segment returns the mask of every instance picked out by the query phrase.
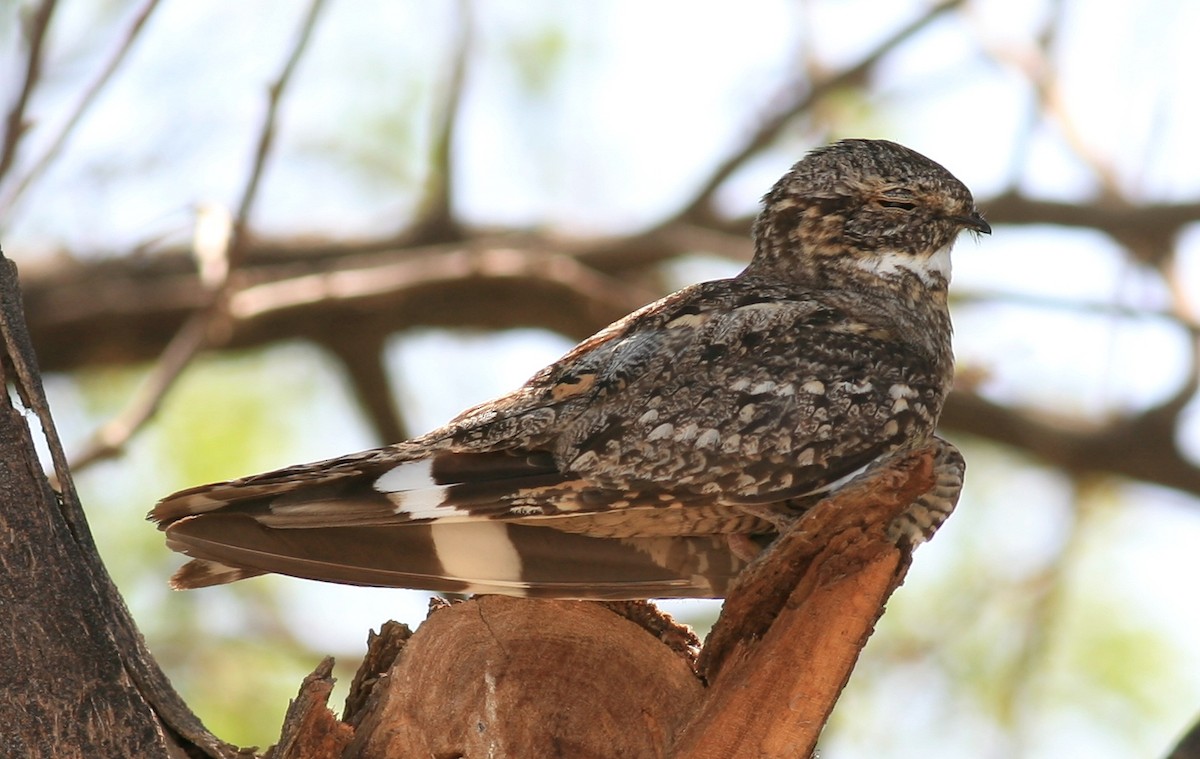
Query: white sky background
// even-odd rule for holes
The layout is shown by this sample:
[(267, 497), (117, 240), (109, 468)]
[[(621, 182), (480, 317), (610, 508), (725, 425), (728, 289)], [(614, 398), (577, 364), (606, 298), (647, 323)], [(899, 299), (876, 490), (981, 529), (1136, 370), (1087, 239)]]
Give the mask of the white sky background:
[[(477, 6), (477, 43), (457, 147), (456, 202), (469, 222), (550, 226), (569, 233), (634, 229), (672, 210), (755, 118), (791, 62), (785, 56), (810, 27), (812, 54), (829, 67), (854, 59), (927, 4), (867, 1), (706, 3), (688, 2), (535, 3), (495, 1)], [(275, 75), (297, 27), (300, 5), (282, 0), (167, 2), (55, 168), (0, 225), (6, 254), (25, 264), (57, 249), (107, 256), (148, 238), (185, 239), (196, 202), (236, 203), (263, 109), (265, 83)], [(426, 134), (427, 72), (445, 71), (454, 15), (451, 4), (334, 1), (284, 103), (278, 153), (270, 163), (254, 224), (265, 232), (350, 235), (396, 228), (411, 210)], [(1055, 125), (1037, 129), (1030, 162), (1014, 167), (1013, 152), (1035, 106), (1018, 75), (978, 55), (973, 38), (1033, 61), (1033, 36), (1049, 10), (1038, 0), (978, 0), (965, 16), (948, 16), (890, 57), (880, 72), (874, 114), (846, 110), (860, 134), (903, 141), (946, 165), (983, 199), (1014, 178), (1030, 195), (1069, 200), (1092, 197), (1096, 180), (1066, 150)], [(1124, 190), (1143, 199), (1178, 200), (1200, 197), (1200, 103), (1193, 80), (1200, 67), (1200, 4), (1179, 0), (1129, 3), (1069, 2), (1061, 43), (1063, 103), (1082, 142), (1108, 162)], [(986, 372), (985, 393), (1065, 414), (1099, 418), (1149, 405), (1171, 393), (1187, 370), (1186, 337), (1154, 320), (1083, 317), (1068, 308), (964, 307), (955, 314), (960, 364)], [(1115, 521), (1123, 536), (1107, 559), (1136, 608), (1181, 650), (1180, 672), (1196, 673), (1177, 695), (1178, 712), (1133, 742), (1111, 742), (1095, 724), (1030, 720), (1021, 745), (1004, 744), (991, 755), (1049, 756), (1126, 756), (1132, 744), (1155, 755), (1200, 707), (1200, 608), (1193, 600), (1200, 566), (1200, 504), (1178, 495), (1138, 486)], [(957, 292), (1010, 292), (1055, 301), (1165, 308), (1169, 296), (1157, 278), (1128, 265), (1111, 242), (1086, 232), (1003, 227), (977, 244), (965, 237), (955, 254)], [(562, 338), (522, 331), (498, 337), (408, 336), (394, 341), (391, 359), (413, 426), (422, 430), (517, 384), (569, 346)], [(1058, 548), (1069, 491), (1052, 477), (1023, 470), (1009, 482), (1012, 510), (970, 518), (972, 482), (953, 521), (918, 557), (903, 592), (919, 594), (923, 576), (940, 571), (968, 530), (986, 530), (988, 548), (1008, 562), (1038, 562)], [(281, 580), (298, 633), (317, 650), (361, 651), (367, 629), (390, 617), (416, 624), (424, 615), (424, 596)], [(339, 378), (302, 349), (284, 348), (269, 354), (292, 371), (310, 373), (314, 396), (328, 399), (305, 410), (311, 435), (286, 439), (266, 467), (330, 456), (373, 445)], [(49, 58), (46, 92), (32, 107), (52, 124), (112, 43), (84, 8), (68, 8), (51, 50), (85, 52)], [(104, 518), (136, 530), (149, 503), (123, 503), (113, 483), (146, 481), (152, 442), (140, 441), (124, 461), (97, 467), (80, 480), (85, 504), (105, 504)], [(744, 212), (810, 143), (796, 134), (784, 148), (736, 175), (719, 195), (728, 208)], [(511, 45), (548, 28), (566, 34), (562, 66), (532, 89), (511, 63)], [(968, 714), (939, 741), (887, 746), (887, 756), (961, 756), (980, 739)], [(70, 383), (54, 380), (52, 402), (67, 441), (80, 441), (97, 422)], [(1200, 315), (1200, 235), (1192, 230), (1179, 257), (1185, 295)], [(678, 268), (680, 283), (733, 273), (730, 266), (699, 260)], [(896, 684), (897, 709), (915, 726), (934, 720)], [(848, 736), (825, 749), (829, 759), (868, 754)], [(140, 620), (154, 617), (154, 593), (143, 591), (129, 599)], [(1181, 435), (1200, 458), (1200, 414)], [(0, 38), (0, 68), (17, 72), (13, 48)], [(222, 589), (198, 594), (196, 603), (220, 610)], [(161, 493), (192, 483), (161, 478)], [(33, 152), (49, 130), (32, 131)], [(14, 76), (0, 75), (10, 93)]]

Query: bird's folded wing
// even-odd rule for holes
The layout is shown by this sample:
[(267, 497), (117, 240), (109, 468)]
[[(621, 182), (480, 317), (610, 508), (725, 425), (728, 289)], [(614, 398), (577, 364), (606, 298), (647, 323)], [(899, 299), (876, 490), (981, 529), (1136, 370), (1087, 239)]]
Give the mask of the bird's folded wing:
[(387, 524), (505, 514), (525, 493), (562, 485), (564, 478), (547, 455), (539, 453), (461, 453), (424, 451), (420, 459), (402, 445), (274, 471), (259, 475), (182, 490), (163, 499), (147, 516), (164, 528), (186, 516), (215, 513), (242, 514), (274, 527), (291, 528)]

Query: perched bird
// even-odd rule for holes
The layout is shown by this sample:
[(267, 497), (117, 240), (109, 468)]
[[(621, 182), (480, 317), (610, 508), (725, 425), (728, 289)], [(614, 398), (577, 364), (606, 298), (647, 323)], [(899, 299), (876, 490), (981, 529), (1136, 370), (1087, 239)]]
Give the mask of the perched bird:
[[(470, 409), (439, 429), (396, 445), (174, 493), (150, 512), (172, 548), (194, 558), (171, 578), (174, 588), (198, 588), (270, 572), (351, 584), (563, 598), (718, 597), (756, 551), (819, 499), (891, 454), (930, 442), (954, 373), (947, 291), (951, 274), (950, 251), (961, 230), (991, 233), (966, 187), (938, 163), (892, 141), (852, 139), (814, 150), (792, 167), (767, 194), (753, 230), (755, 249), (751, 264), (736, 277), (692, 285), (632, 313), (585, 340), (512, 393)], [(936, 485), (893, 529), (898, 540), (919, 541), (936, 529), (957, 500), (964, 464), (950, 444), (940, 443)]]

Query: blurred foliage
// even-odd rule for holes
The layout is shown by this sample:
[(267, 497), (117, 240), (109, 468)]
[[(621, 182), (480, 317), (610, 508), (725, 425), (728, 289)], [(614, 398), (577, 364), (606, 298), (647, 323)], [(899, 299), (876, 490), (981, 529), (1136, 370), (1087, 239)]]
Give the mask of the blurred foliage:
[(551, 95), (553, 89), (561, 80), (560, 71), (570, 47), (570, 41), (564, 29), (554, 23), (547, 23), (523, 33), (519, 33), (506, 40), (506, 57), (512, 62), (521, 89), (538, 99), (544, 99)]

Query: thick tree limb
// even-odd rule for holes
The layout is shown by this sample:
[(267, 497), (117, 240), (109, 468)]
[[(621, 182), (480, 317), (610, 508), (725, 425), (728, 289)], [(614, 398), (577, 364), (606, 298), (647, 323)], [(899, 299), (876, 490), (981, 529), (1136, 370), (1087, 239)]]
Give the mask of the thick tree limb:
[[(569, 244), (536, 235), (484, 238), (462, 244), (390, 249), (380, 241), (353, 247), (300, 247), (290, 253), (281, 248), (251, 256), (241, 274), (243, 285), (230, 299), (228, 348), (251, 348), (283, 340), (306, 339), (328, 347), (337, 346), (353, 378), (370, 394), (363, 399), (384, 439), (391, 442), (402, 427), (399, 420), (378, 417), (389, 404), (379, 390), (386, 378), (363, 370), (378, 363), (377, 344), (395, 332), (416, 327), (495, 329), (537, 326), (579, 339), (659, 295), (657, 291), (641, 289), (608, 274), (633, 276), (625, 267), (643, 253), (650, 261), (673, 258), (693, 247), (699, 227), (681, 225), (646, 236)], [(117, 260), (55, 268), (31, 279), (28, 301), (33, 339), (46, 358), (46, 369), (64, 371), (99, 363), (128, 363), (154, 359), (207, 294), (186, 260), (166, 257), (145, 263)], [(1178, 405), (1167, 413), (1142, 414), (1084, 427), (1050, 423), (1037, 414), (994, 404), (964, 389), (952, 394), (942, 419), (946, 430), (973, 435), (1024, 450), (1068, 471), (1111, 473), (1200, 495), (1200, 468), (1183, 454), (1177, 443)], [(732, 239), (710, 231), (719, 245)], [(1184, 329), (1194, 330), (1194, 324), (1177, 319)], [(574, 255), (557, 255), (549, 251), (564, 249)]]
[(0, 407), (0, 528), (6, 547), (0, 553), (0, 633), (7, 656), (0, 683), (0, 733), (7, 756), (178, 756), (185, 746), (195, 756), (230, 757), (235, 751), (209, 733), (176, 694), (148, 651), (99, 557), (75, 492), (45, 399), (23, 317), (15, 267), (0, 254), (0, 332), (3, 336), (0, 379), (15, 386), (24, 406), (38, 419), (52, 457), (62, 492), (54, 492), (42, 473), (26, 419), (7, 392)]
[(1152, 255), (1140, 256), (1145, 263), (1158, 264), (1174, 249), (1173, 241), (1185, 226), (1200, 220), (1200, 203), (1165, 203), (1135, 204), (1109, 200), (1086, 203), (1074, 203), (1030, 198), (1015, 191), (988, 200), (980, 206), (986, 209), (989, 220), (1001, 224), (1034, 225), (1039, 224), (1099, 230), (1121, 243), (1137, 243), (1129, 248), (1133, 254), (1152, 250)]
[(1200, 721), (1197, 721), (1178, 742), (1166, 759), (1200, 759)]
[(1074, 426), (1049, 422), (1037, 415), (1021, 413), (971, 393), (955, 392), (948, 400), (942, 416), (942, 428), (962, 431), (1030, 453), (1050, 465), (1071, 473), (1110, 473), (1172, 488), (1200, 496), (1200, 467), (1185, 457), (1174, 440), (1178, 417), (1149, 412), (1100, 425)]
[[(239, 274), (240, 287), (230, 299), (232, 323), (222, 347), (233, 349), (259, 347), (279, 340), (307, 339), (323, 344), (353, 329), (386, 335), (414, 326), (496, 329), (538, 326), (580, 338), (657, 296), (656, 292), (614, 279), (553, 250), (546, 242), (497, 239), (466, 244), (399, 249), (382, 245), (382, 251), (354, 254), (320, 249), (278, 262), (273, 254), (253, 258)], [(194, 311), (204, 307), (210, 297), (186, 255), (136, 264), (123, 260), (59, 268), (54, 275), (31, 276), (26, 296), (33, 339), (44, 356), (45, 371), (69, 371), (92, 364), (126, 364), (153, 360)]]
[(367, 419), (373, 426), (379, 444), (388, 444), (404, 440), (411, 436), (401, 410), (396, 403), (385, 361), (386, 342), (383, 335), (373, 331), (359, 331), (352, 328), (344, 330), (339, 336), (329, 336), (323, 346), (337, 357), (347, 372), (356, 397), (366, 412)]
[(527, 600), (490, 596), (436, 610), (407, 643), (383, 682), (372, 693), (347, 756), (368, 759), (399, 756), (472, 757), (562, 756), (583, 759), (619, 756), (661, 757), (704, 691), (685, 660), (639, 627), (597, 603)]

